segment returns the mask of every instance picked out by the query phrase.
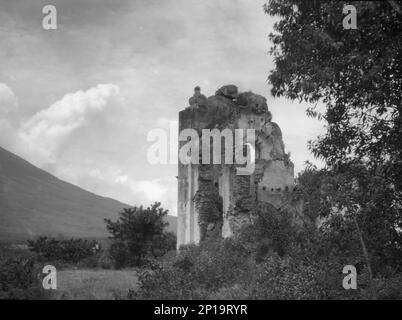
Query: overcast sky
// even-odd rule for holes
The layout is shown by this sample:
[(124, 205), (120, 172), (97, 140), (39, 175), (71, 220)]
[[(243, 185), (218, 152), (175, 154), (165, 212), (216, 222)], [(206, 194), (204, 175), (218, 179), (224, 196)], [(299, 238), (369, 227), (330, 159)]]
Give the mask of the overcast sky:
[[(147, 132), (154, 128), (169, 129), (169, 123), (177, 120), (179, 111), (185, 108), (195, 86), (199, 85), (207, 96), (212, 95), (223, 84), (236, 84), (241, 92), (250, 90), (267, 97), (270, 111), (282, 130), (287, 151), (290, 151), (297, 172), (301, 170), (305, 160), (315, 161), (307, 150), (307, 142), (322, 131), (322, 124), (305, 116), (305, 105), (271, 97), (266, 79), (274, 64), (268, 52), (270, 44), (268, 38), (274, 23), (272, 18), (264, 14), (261, 0), (72, 0), (0, 0), (0, 145), (60, 178), (93, 192), (133, 205), (159, 201), (175, 215), (177, 191), (176, 181), (177, 165), (150, 165), (145, 154), (152, 142), (147, 142)], [(45, 4), (55, 4), (58, 15), (58, 30), (44, 30), (42, 26), (42, 9)]]

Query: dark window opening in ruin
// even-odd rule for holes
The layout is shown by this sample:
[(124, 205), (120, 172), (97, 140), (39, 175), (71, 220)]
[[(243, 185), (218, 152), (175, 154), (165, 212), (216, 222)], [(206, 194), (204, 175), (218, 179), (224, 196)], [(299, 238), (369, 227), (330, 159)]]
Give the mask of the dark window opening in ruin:
[(287, 185), (285, 188), (285, 191), (289, 191), (289, 187)]
[(214, 186), (217, 188), (219, 188), (219, 186), (218, 182), (215, 182)]
[(274, 191), (274, 188), (271, 188), (271, 191)]
[(265, 191), (266, 189), (265, 185), (262, 189)]

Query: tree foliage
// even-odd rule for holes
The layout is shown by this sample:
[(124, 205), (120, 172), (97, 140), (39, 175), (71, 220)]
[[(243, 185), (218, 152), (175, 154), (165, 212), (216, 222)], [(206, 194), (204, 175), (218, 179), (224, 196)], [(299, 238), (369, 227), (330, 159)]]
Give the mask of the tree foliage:
[[(385, 266), (399, 267), (401, 262), (402, 240), (402, 94), (402, 14), (388, 2), (372, 1), (368, 2), (356, 1), (327, 1), (269, 0), (265, 7), (266, 13), (279, 18), (270, 37), (273, 44), (271, 51), (275, 62), (275, 68), (269, 76), (273, 95), (306, 102), (310, 104), (306, 114), (325, 120), (326, 133), (310, 143), (310, 148), (315, 156), (325, 161), (326, 169), (315, 173), (319, 180), (305, 174), (300, 181), (318, 189), (310, 195), (309, 206), (313, 205), (323, 215), (342, 213), (341, 225), (346, 225), (360, 235), (359, 240), (374, 266), (374, 272), (385, 272)], [(345, 30), (342, 24), (344, 16), (342, 9), (345, 4), (356, 6), (357, 12), (357, 29)]]
[(170, 250), (175, 249), (176, 239), (174, 234), (170, 233), (165, 230), (168, 224), (165, 219), (168, 212), (160, 206), (161, 204), (157, 202), (145, 209), (143, 206), (128, 208), (119, 213), (119, 217), (117, 221), (113, 221), (105, 218), (106, 228), (110, 232), (113, 243), (111, 246), (111, 254), (115, 261), (117, 266), (120, 267), (127, 265), (136, 265), (141, 264), (146, 256), (158, 257)]
[(42, 236), (35, 240), (28, 240), (28, 246), (29, 250), (36, 253), (39, 261), (56, 262), (56, 261), (68, 263), (76, 263), (95, 254), (97, 242), (88, 240), (78, 239), (58, 240), (54, 238), (50, 238), (45, 236)]
[(0, 246), (0, 300), (5, 299), (20, 299), (24, 300), (29, 299), (43, 299), (45, 296), (40, 279), (38, 276), (41, 271), (33, 255), (25, 252), (23, 253)]
[[(400, 192), (402, 181), (401, 171), (402, 101), (402, 15), (388, 3), (377, 1), (363, 2), (325, 1), (269, 0), (265, 7), (267, 13), (280, 19), (275, 25), (275, 32), (269, 36), (273, 44), (271, 51), (275, 61), (275, 69), (269, 76), (273, 94), (314, 104), (308, 111), (309, 115), (326, 119), (327, 133), (310, 145), (316, 156), (323, 158), (329, 166), (335, 167), (340, 164), (363, 163), (371, 169), (378, 169), (377, 173), (385, 176)], [(345, 4), (356, 5), (358, 26), (356, 30), (345, 30), (342, 25), (343, 18), (342, 9)], [(322, 111), (318, 108), (323, 104), (326, 108)]]
[[(348, 243), (356, 236), (351, 226), (344, 221), (341, 216), (335, 216), (326, 222), (326, 226), (318, 230), (297, 229), (289, 220), (270, 216), (269, 221), (274, 221), (274, 226), (269, 222), (270, 229), (266, 231), (258, 218), (253, 222), (251, 228), (244, 227), (238, 236), (226, 239), (207, 239), (198, 245), (182, 246), (178, 254), (163, 262), (158, 268), (141, 272), (139, 276), (140, 288), (127, 294), (129, 299), (275, 299), (366, 299), (370, 298), (369, 276), (359, 248)], [(402, 286), (400, 273), (391, 272), (386, 276), (375, 279), (379, 298), (398, 299), (402, 297)], [(355, 264), (358, 271), (358, 290), (345, 290), (342, 286), (342, 269), (347, 264)], [(278, 222), (283, 229), (278, 229)], [(359, 244), (355, 240), (351, 244)]]

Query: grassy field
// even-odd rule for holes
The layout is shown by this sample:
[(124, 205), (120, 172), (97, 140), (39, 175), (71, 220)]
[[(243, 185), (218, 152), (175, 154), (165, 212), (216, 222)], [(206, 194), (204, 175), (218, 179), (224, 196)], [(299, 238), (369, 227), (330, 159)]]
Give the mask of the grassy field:
[(136, 289), (138, 285), (136, 271), (132, 269), (118, 270), (102, 270), (79, 269), (75, 270), (62, 270), (57, 272), (57, 290), (52, 291), (51, 298), (53, 299), (84, 300), (97, 300), (104, 299), (108, 300), (120, 297), (125, 296), (129, 289)]

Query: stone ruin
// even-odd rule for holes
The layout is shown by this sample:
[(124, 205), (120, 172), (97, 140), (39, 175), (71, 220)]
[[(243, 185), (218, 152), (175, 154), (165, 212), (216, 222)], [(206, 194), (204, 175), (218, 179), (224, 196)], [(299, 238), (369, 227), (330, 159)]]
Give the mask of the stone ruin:
[[(267, 210), (273, 209), (279, 213), (286, 210), (292, 214), (295, 222), (300, 220), (302, 209), (302, 204), (294, 195), (294, 166), (285, 150), (281, 131), (278, 125), (272, 121), (272, 116), (268, 108), (266, 99), (262, 96), (251, 92), (238, 93), (237, 87), (233, 85), (227, 85), (219, 89), (213, 96), (206, 98), (201, 92), (200, 88), (196, 86), (194, 95), (189, 99), (190, 106), (179, 113), (179, 131), (190, 128), (194, 129), (201, 134), (201, 129), (255, 129), (255, 169), (252, 175), (236, 175), (236, 164), (189, 164), (185, 165), (179, 162), (178, 169), (178, 223), (177, 246), (193, 243), (197, 243), (210, 236), (216, 236), (229, 237), (236, 234), (241, 226), (253, 221), (253, 209), (257, 204)], [(179, 141), (179, 149), (186, 142)]]

